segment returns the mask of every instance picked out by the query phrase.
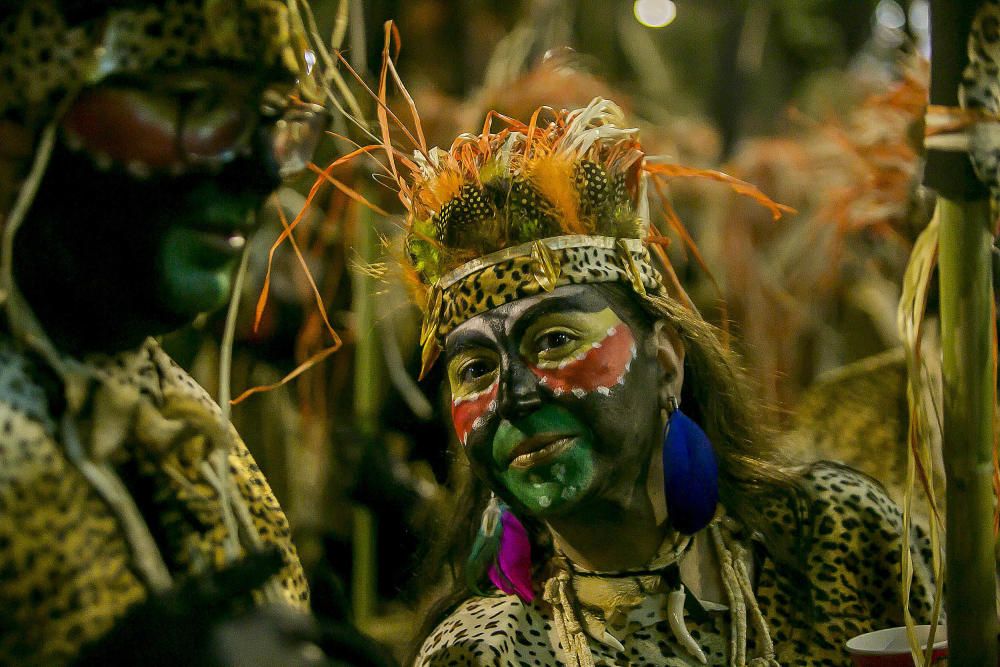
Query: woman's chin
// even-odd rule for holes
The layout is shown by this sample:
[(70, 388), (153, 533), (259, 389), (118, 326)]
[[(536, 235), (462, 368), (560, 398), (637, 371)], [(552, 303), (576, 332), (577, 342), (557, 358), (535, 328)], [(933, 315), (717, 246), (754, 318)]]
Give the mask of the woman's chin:
[(582, 503), (585, 498), (587, 489), (558, 482), (534, 483), (530, 489), (519, 492), (511, 489), (511, 493), (524, 508), (533, 516), (540, 519), (548, 519), (562, 517), (573, 513)]
[(232, 269), (178, 271), (179, 275), (167, 275), (163, 277), (164, 285), (161, 296), (162, 306), (170, 312), (185, 319), (193, 319), (202, 313), (215, 311), (228, 303), (233, 282)]

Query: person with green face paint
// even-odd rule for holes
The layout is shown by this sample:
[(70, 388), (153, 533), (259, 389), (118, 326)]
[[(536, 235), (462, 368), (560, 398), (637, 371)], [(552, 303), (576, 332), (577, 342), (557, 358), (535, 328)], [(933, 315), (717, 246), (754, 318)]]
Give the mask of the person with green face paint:
[[(587, 108), (556, 112), (542, 108), (527, 124), (504, 117), (498, 131), (488, 121), (481, 135), (461, 135), (450, 152), (416, 147), (410, 175), (395, 175), (408, 210), (407, 268), (414, 273), (425, 315), (421, 339), (424, 371), (441, 358), (446, 366), (455, 434), (473, 472), (460, 492), (440, 554), (456, 579), (428, 615), (415, 658), (416, 665), (754, 665), (849, 665), (845, 642), (857, 633), (902, 624), (904, 603), (899, 598), (902, 516), (871, 479), (829, 464), (800, 469), (781, 460), (769, 445), (775, 439), (737, 359), (690, 304), (663, 255), (655, 265), (657, 232), (650, 229), (646, 187), (649, 179), (697, 175), (723, 181), (728, 177), (648, 159), (617, 105), (597, 97)], [(917, 582), (909, 608), (919, 618), (929, 616), (932, 585), (921, 557), (913, 551)], [(782, 209), (746, 183), (734, 184), (779, 215)]]
[[(284, 514), (255, 463), (216, 402), (165, 354), (154, 339), (228, 303), (256, 212), (284, 177), (306, 166), (324, 125), (323, 67), (313, 67), (305, 25), (309, 7), (299, 0), (169, 0), (165, 2), (32, 0), (0, 4), (0, 468), (0, 663), (24, 665), (142, 664), (146, 665), (327, 664), (310, 627), (308, 589)], [(375, 664), (360, 650), (352, 650), (351, 664)]]

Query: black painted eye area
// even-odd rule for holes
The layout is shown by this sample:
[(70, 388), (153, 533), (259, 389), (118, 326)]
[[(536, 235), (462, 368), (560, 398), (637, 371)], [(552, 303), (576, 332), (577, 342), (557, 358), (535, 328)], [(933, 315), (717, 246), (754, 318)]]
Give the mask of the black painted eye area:
[(474, 359), (464, 364), (459, 371), (459, 377), (462, 383), (471, 383), (489, 374), (495, 370), (496, 365), (493, 361), (486, 359)]
[(535, 351), (539, 353), (559, 349), (575, 341), (576, 337), (570, 331), (561, 329), (544, 332), (535, 339), (534, 344)]

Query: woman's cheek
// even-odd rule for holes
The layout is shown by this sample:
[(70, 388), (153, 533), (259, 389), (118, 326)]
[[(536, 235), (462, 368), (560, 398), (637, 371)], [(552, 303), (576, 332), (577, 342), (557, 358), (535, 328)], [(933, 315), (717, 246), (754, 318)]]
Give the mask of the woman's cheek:
[(626, 324), (620, 323), (608, 329), (603, 338), (575, 355), (562, 361), (554, 368), (531, 367), (541, 384), (548, 388), (556, 397), (569, 392), (579, 398), (594, 392), (604, 395), (609, 395), (615, 386), (622, 385), (636, 355), (636, 345), (630, 329)]
[(489, 415), (497, 409), (496, 401), (500, 379), (496, 378), (487, 388), (475, 393), (457, 398), (452, 400), (452, 418), (458, 438), (463, 446), (467, 445), (469, 436), (473, 431), (483, 427)]

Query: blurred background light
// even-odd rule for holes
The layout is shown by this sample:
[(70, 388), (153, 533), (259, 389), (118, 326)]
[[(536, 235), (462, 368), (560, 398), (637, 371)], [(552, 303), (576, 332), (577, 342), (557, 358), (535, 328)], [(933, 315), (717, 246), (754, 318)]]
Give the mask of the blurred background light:
[(677, 11), (675, 3), (671, 0), (636, 0), (634, 4), (634, 14), (637, 20), (646, 27), (657, 28), (663, 27), (670, 24), (676, 17)]
[(909, 25), (911, 31), (915, 39), (917, 49), (919, 53), (929, 60), (930, 56), (930, 9), (928, 0), (913, 0), (910, 5), (908, 13)]
[(906, 23), (906, 13), (900, 4), (894, 0), (880, 0), (875, 10), (875, 20), (882, 27), (894, 30), (902, 29)]
[(912, 29), (916, 31), (924, 31), (929, 30), (930, 16), (929, 4), (928, 0), (913, 0), (909, 8), (909, 22)]

